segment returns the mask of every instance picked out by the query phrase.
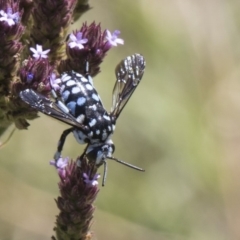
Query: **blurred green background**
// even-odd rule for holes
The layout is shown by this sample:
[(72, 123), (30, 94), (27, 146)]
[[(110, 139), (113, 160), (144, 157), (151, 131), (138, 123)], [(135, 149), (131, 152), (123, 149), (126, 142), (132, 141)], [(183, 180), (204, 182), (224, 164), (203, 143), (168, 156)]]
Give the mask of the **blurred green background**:
[[(93, 9), (88, 12), (72, 28), (79, 29), (83, 21), (92, 22), (102, 22), (102, 27), (112, 30), (119, 29), (126, 45), (112, 49), (102, 64), (101, 72), (94, 80), (97, 88), (107, 109), (111, 108), (111, 94), (115, 79), (114, 70), (117, 63), (127, 55), (138, 52), (145, 56), (147, 63), (146, 71), (143, 80), (119, 118), (113, 139), (116, 145), (115, 156), (146, 169), (144, 174), (110, 161), (106, 186), (100, 190), (96, 203), (97, 207), (93, 225), (94, 239), (171, 240), (240, 240), (240, 72), (239, 68), (240, 56), (240, 2), (236, 0), (135, 0), (95, 1), (89, 1)], [(41, 114), (39, 119), (32, 121), (28, 131), (16, 131), (10, 142), (0, 152), (0, 240), (50, 239), (57, 211), (54, 200), (58, 194), (58, 178), (56, 172), (48, 163), (55, 151), (60, 134), (67, 126)], [(83, 146), (77, 144), (72, 136), (67, 139), (63, 155), (75, 157), (82, 152)]]

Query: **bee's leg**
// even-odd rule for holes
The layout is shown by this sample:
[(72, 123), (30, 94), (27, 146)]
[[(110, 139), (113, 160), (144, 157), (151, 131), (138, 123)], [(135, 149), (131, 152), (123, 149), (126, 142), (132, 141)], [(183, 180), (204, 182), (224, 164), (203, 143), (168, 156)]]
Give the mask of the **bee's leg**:
[(73, 127), (65, 130), (64, 130), (62, 134), (58, 143), (58, 145), (56, 153), (54, 154), (54, 158), (56, 161), (60, 158), (61, 154), (65, 141), (65, 140), (69, 133), (71, 133), (74, 129)]
[(85, 157), (87, 148), (88, 148), (89, 144), (85, 147), (84, 151), (78, 159), (77, 162), (77, 166), (80, 167), (81, 167), (81, 160)]

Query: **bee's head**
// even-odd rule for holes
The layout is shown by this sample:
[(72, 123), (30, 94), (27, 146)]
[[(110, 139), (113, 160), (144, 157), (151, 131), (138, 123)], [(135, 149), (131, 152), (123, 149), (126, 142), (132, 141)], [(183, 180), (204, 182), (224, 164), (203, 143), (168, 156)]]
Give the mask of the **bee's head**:
[(114, 153), (115, 147), (112, 141), (113, 140), (108, 139), (105, 143), (101, 143), (91, 144), (89, 145), (86, 151), (86, 155), (89, 161), (95, 162), (95, 166), (99, 166), (103, 164), (105, 159), (107, 158), (111, 158), (113, 153)]

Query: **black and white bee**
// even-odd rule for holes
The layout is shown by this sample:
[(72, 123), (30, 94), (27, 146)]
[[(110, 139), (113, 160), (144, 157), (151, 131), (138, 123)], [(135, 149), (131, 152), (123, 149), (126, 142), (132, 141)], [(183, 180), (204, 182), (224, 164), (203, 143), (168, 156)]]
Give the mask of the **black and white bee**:
[(62, 134), (59, 141), (57, 151), (53, 157), (56, 161), (60, 158), (65, 140), (68, 134), (72, 132), (78, 143), (87, 145), (82, 156), (86, 155), (87, 159), (98, 167), (104, 164), (103, 186), (106, 178), (107, 166), (106, 159), (111, 159), (130, 167), (140, 171), (144, 170), (131, 164), (125, 162), (113, 157), (115, 147), (111, 138), (115, 128), (116, 121), (124, 107), (137, 87), (144, 73), (145, 67), (145, 61), (142, 55), (135, 54), (127, 57), (118, 64), (115, 71), (117, 79), (113, 91), (113, 101), (110, 113), (106, 111), (96, 90), (93, 85), (92, 77), (88, 75), (84, 76), (73, 71), (67, 72), (61, 75), (60, 99), (54, 90), (52, 91), (55, 102), (31, 89), (27, 89), (20, 92), (21, 99), (35, 109), (45, 114), (61, 121), (71, 126), (71, 128), (65, 130)]

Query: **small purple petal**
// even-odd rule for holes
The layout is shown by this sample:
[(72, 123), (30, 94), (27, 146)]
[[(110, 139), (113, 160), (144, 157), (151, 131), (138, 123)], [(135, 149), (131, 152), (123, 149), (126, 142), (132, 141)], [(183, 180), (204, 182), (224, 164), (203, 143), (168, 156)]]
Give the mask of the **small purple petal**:
[(124, 40), (120, 38), (117, 37), (120, 35), (120, 31), (119, 30), (115, 30), (111, 35), (111, 32), (108, 30), (106, 30), (106, 40), (113, 46), (117, 46), (119, 44), (124, 44)]
[(76, 48), (82, 49), (84, 48), (83, 44), (86, 44), (88, 41), (88, 39), (84, 38), (82, 38), (82, 32), (77, 32), (77, 34), (76, 35), (72, 34), (70, 34), (69, 39), (72, 41), (69, 41), (68, 46), (71, 48), (78, 47)]
[(66, 175), (66, 168), (68, 164), (69, 160), (69, 158), (67, 157), (64, 159), (60, 157), (58, 160), (52, 160), (50, 161), (50, 165), (52, 165), (56, 168), (58, 172), (61, 177), (65, 177)]
[(61, 79), (60, 78), (56, 78), (56, 74), (54, 73), (52, 73), (50, 77), (50, 84), (53, 90), (54, 89), (56, 91), (58, 91), (60, 88), (59, 83), (61, 83)]
[(95, 174), (93, 178), (94, 179), (90, 179), (88, 174), (84, 173), (83, 172), (84, 181), (86, 184), (86, 185), (90, 187), (90, 186), (94, 186), (98, 185), (98, 179), (100, 178), (100, 174)]
[(82, 34), (83, 36), (82, 32), (78, 32), (76, 36), (77, 37), (77, 41), (82, 42), (80, 43), (84, 44), (88, 42), (88, 39), (86, 38), (82, 38)]
[(33, 53), (33, 57), (36, 59), (42, 58), (46, 58), (48, 57), (47, 55), (50, 51), (50, 49), (48, 49), (44, 51), (43, 52), (42, 46), (37, 44), (36, 47), (36, 49), (32, 47), (30, 47), (30, 51), (34, 52)]
[(8, 8), (6, 12), (5, 12), (2, 10), (0, 10), (0, 21), (2, 21), (7, 22), (9, 26), (12, 26), (18, 23), (19, 21), (19, 14), (18, 12), (14, 13), (12, 13), (12, 8)]
[(77, 42), (77, 39), (75, 35), (71, 33), (69, 36), (69, 39), (75, 42), (76, 40)]
[(68, 157), (64, 158), (61, 157), (57, 160), (52, 160), (50, 161), (50, 165), (52, 165), (58, 170), (65, 169), (68, 164), (69, 159)]
[(68, 164), (69, 159), (67, 156), (65, 159), (61, 158), (57, 160), (57, 167), (63, 169), (61, 168), (65, 168)]
[(81, 40), (82, 38), (82, 32), (77, 32), (76, 36), (78, 40)]
[(50, 160), (49, 164), (50, 162), (50, 166), (51, 165), (56, 167), (56, 161), (54, 160)]

